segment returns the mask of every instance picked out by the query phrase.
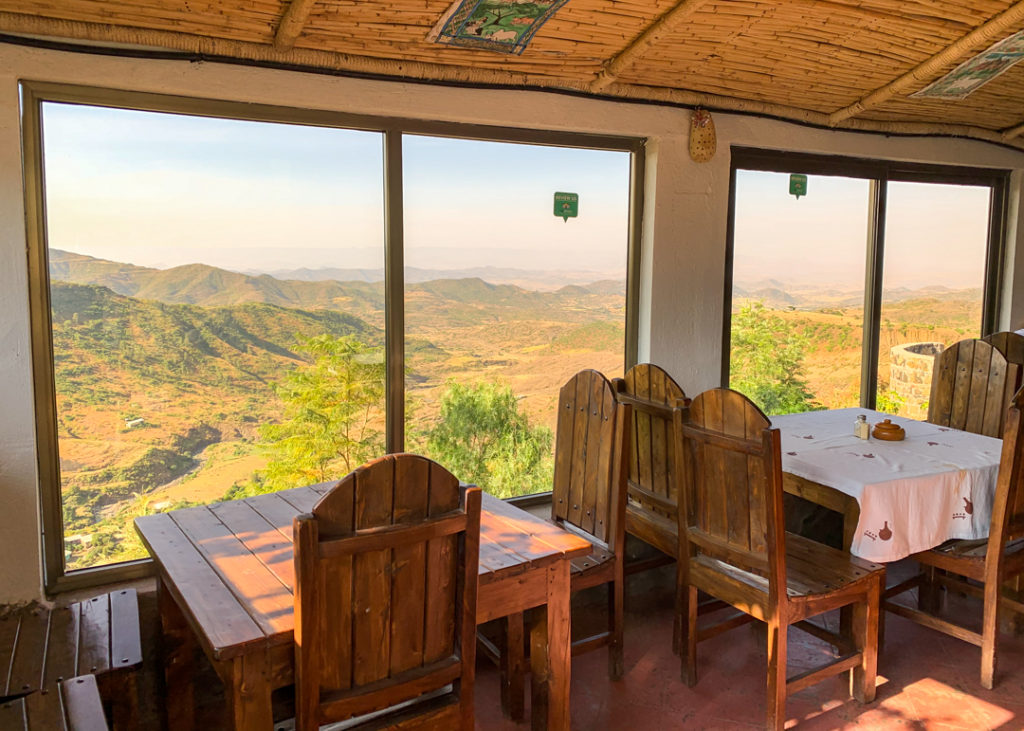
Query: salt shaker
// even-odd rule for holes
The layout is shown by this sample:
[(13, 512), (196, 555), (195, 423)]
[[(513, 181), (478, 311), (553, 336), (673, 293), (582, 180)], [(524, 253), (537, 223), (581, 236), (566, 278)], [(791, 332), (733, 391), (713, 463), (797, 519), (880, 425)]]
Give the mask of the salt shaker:
[(855, 423), (854, 432), (855, 436), (863, 440), (868, 440), (870, 435), (870, 426), (866, 420), (866, 415), (862, 414), (857, 416)]

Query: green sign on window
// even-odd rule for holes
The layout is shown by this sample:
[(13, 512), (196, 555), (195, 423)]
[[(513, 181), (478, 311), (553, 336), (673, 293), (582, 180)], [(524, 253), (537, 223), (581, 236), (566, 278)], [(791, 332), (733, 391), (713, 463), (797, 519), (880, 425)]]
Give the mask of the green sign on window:
[(807, 194), (807, 188), (808, 180), (806, 175), (800, 174), (791, 174), (790, 179), (789, 190), (790, 194), (795, 196), (797, 199)]
[(578, 217), (578, 201), (579, 197), (577, 193), (558, 192), (554, 192), (554, 216), (562, 217), (566, 223), (569, 217)]

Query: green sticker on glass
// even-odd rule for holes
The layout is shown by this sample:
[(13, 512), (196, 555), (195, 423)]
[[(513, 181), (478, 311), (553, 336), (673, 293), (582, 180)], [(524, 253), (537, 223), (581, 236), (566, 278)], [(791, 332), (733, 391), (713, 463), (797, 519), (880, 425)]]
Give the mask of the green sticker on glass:
[(807, 194), (807, 188), (808, 180), (806, 175), (800, 174), (790, 174), (789, 193), (798, 199)]
[(562, 218), (566, 223), (569, 217), (578, 217), (578, 203), (579, 197), (577, 193), (558, 192), (554, 192), (554, 215)]

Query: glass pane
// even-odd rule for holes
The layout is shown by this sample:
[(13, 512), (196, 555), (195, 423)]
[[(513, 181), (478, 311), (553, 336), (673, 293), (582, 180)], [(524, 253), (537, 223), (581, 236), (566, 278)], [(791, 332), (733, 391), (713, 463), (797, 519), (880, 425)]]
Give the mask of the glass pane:
[(877, 408), (881, 411), (922, 419), (926, 417), (934, 356), (948, 345), (961, 339), (979, 337), (981, 329), (984, 281), (989, 221), (990, 189), (986, 187), (904, 182), (893, 182), (888, 185), (877, 395)]
[(808, 175), (806, 194), (799, 198), (790, 194), (790, 174), (736, 170), (736, 184), (730, 368), (730, 386), (748, 395), (769, 415), (825, 408), (855, 407), (859, 403), (866, 248), (870, 185), (868, 180)]
[(380, 134), (48, 103), (43, 108), (48, 248), (66, 564), (70, 570), (142, 557), (130, 519), (140, 514), (331, 479), (383, 449), (383, 154)]
[[(628, 153), (414, 136), (405, 136), (403, 150), (405, 195), (407, 448), (429, 454), (464, 479), (502, 497), (551, 489), (552, 449), (558, 390), (574, 373), (586, 368), (598, 369), (610, 378), (621, 375), (623, 367), (630, 158)], [(565, 220), (554, 215), (554, 192), (578, 193), (578, 217)]]

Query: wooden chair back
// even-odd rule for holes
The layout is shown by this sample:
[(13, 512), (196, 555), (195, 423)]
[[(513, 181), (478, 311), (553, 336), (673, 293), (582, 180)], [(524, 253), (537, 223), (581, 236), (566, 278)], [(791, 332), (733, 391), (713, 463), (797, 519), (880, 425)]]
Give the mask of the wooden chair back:
[(617, 402), (611, 384), (605, 376), (597, 371), (587, 369), (575, 374), (560, 390), (556, 436), (552, 507), (552, 520), (570, 525), (604, 543), (613, 552), (619, 550), (624, 539), (626, 438), (630, 408)]
[(455, 726), (473, 729), (473, 687), (475, 654), (476, 606), (481, 496), (479, 488), (460, 488), (458, 479), (440, 465), (419, 455), (395, 454), (367, 463), (344, 478), (314, 506), (311, 514), (298, 515), (294, 520), (295, 602), (296, 728), (300, 731), (369, 713), (451, 686), (442, 701), (454, 712)]
[(769, 580), (769, 601), (785, 596), (785, 554), (782, 503), (782, 484), (779, 433), (759, 408), (743, 394), (729, 389), (717, 388), (704, 392), (693, 399), (688, 409), (676, 408), (674, 447), (683, 478), (679, 488), (679, 526), (680, 552), (686, 551), (690, 560), (705, 555), (741, 570), (754, 573)]
[(626, 530), (672, 556), (677, 549), (676, 525), (678, 504), (674, 474), (674, 451), (671, 446), (673, 407), (690, 403), (682, 388), (665, 370), (655, 364), (643, 363), (631, 367), (622, 379), (613, 379), (613, 386), (618, 402), (632, 406), (632, 429), (629, 441), (630, 455), (627, 482)]
[(1009, 363), (1013, 363), (1024, 368), (1024, 335), (1011, 331), (1001, 331), (989, 335), (983, 338), (984, 341), (989, 343), (1003, 354)]
[(1015, 363), (1008, 363), (1006, 357), (992, 345), (982, 340), (966, 339), (951, 345), (936, 358), (933, 372), (927, 422), (994, 437), (1001, 437), (1007, 407), (1019, 383), (1020, 366)]
[[(1024, 537), (1024, 488), (1021, 484), (1024, 479), (1024, 419), (1021, 414), (1024, 409), (1024, 387), (1014, 395), (1007, 414), (996, 489), (993, 505), (987, 554), (989, 558), (1002, 554), (1006, 544)], [(995, 570), (991, 560), (986, 570)]]

